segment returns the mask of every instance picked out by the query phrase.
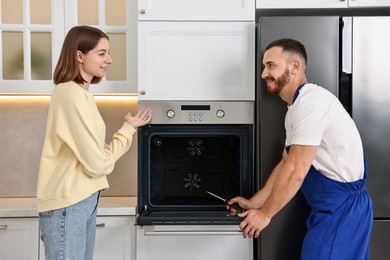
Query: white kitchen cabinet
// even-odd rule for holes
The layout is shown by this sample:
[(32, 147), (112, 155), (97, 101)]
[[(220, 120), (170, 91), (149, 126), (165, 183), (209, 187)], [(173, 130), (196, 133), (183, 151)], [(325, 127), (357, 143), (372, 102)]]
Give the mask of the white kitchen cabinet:
[(390, 0), (349, 0), (348, 3), (349, 3), (349, 7), (381, 7), (390, 6)]
[(94, 260), (105, 260), (109, 259), (122, 260), (135, 260), (135, 216), (106, 216), (104, 217), (98, 217), (97, 222), (96, 239), (95, 243)]
[(203, 20), (214, 21), (218, 20), (231, 21), (254, 21), (255, 17), (255, 0), (167, 0), (163, 1), (159, 0), (138, 0), (138, 20), (196, 20), (198, 21)]
[[(96, 235), (94, 253), (94, 260), (105, 260), (109, 259), (122, 260), (135, 260), (135, 216), (98, 216), (96, 223)], [(44, 260), (44, 250), (41, 241), (40, 260)]]
[(239, 231), (238, 226), (217, 226), (213, 225), (207, 226), (188, 225), (186, 226), (137, 226), (136, 245), (137, 245), (136, 254), (136, 260), (156, 259), (161, 260), (213, 260), (220, 259), (222, 260), (253, 259), (253, 239), (243, 239), (242, 235)]
[(52, 0), (41, 1), (27, 0), (15, 1), (3, 1), (0, 9), (1, 25), (0, 64), (0, 95), (17, 94), (38, 94), (48, 95), (53, 89), (53, 83), (52, 76), (59, 57), (65, 35), (73, 26), (86, 24), (97, 27), (107, 33), (110, 39), (111, 55), (114, 61), (107, 72), (107, 76), (98, 84), (91, 84), (90, 92), (98, 94), (133, 94), (137, 92), (137, 26), (138, 16), (136, 0), (107, 1), (93, 1), (71, 0), (62, 1)]
[(38, 218), (0, 218), (0, 258), (5, 260), (12, 259), (25, 260), (38, 259), (38, 241), (39, 237), (38, 232)]
[(337, 8), (360, 7), (377, 7), (390, 6), (390, 0), (314, 0), (316, 1), (310, 0), (256, 0), (256, 9), (290, 9), (295, 8), (299, 9), (304, 8), (314, 8), (312, 9), (321, 8)]
[[(280, 9), (303, 8), (347, 8), (348, 6), (348, 1), (346, 0), (290, 0), (256, 0), (256, 8), (259, 9)], [(360, 0), (355, 0), (358, 1)]]
[(138, 96), (139, 100), (225, 100), (249, 101), (255, 99), (255, 22), (139, 22), (138, 29), (138, 49), (139, 53), (138, 60)]

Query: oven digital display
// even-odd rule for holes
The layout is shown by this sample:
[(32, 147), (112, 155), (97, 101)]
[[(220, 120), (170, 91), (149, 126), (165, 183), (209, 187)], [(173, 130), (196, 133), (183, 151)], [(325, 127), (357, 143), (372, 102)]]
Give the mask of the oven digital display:
[(181, 108), (182, 111), (209, 111), (210, 109), (210, 105), (182, 105)]

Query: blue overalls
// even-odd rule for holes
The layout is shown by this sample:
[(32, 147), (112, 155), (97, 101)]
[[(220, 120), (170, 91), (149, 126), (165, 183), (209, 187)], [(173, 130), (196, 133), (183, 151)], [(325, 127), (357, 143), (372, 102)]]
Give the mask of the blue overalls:
[[(369, 259), (369, 242), (373, 220), (373, 213), (372, 202), (365, 186), (367, 175), (367, 163), (366, 158), (362, 158), (365, 167), (364, 178), (354, 182), (344, 183), (331, 179), (323, 175), (312, 166), (311, 167), (302, 185), (301, 189), (311, 209), (307, 222), (308, 229), (303, 242), (301, 260), (358, 260)], [(294, 97), (294, 102), (299, 93), (299, 87)], [(286, 147), (287, 153), (290, 147)]]

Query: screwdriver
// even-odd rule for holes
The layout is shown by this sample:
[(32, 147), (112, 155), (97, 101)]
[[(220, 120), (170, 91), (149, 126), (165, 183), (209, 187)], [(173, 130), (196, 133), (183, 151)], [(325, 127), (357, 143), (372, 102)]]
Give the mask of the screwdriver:
[[(240, 207), (238, 203), (234, 203), (234, 204), (230, 206), (231, 208), (235, 209), (237, 213), (241, 213), (244, 212), (244, 209)], [(228, 202), (228, 200), (221, 197), (209, 191), (205, 191), (209, 194), (221, 200), (225, 203), (225, 206)]]

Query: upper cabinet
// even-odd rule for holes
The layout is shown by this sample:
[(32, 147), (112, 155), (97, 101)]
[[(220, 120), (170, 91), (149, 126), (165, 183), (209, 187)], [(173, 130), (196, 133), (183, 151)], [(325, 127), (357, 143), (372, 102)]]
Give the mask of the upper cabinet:
[(110, 67), (105, 78), (97, 85), (92, 85), (90, 91), (94, 93), (113, 93), (128, 94), (137, 92), (137, 2), (133, 0), (100, 1), (96, 0), (68, 0), (64, 1), (52, 0), (1, 0), (0, 17), (0, 94), (41, 94), (50, 93), (54, 86), (52, 76), (59, 57), (65, 35), (75, 25), (88, 25), (97, 27), (107, 33), (110, 39), (110, 53), (114, 62)]
[(164, 1), (158, 0), (138, 0), (138, 19), (141, 20), (195, 20), (200, 21), (204, 20), (211, 21), (254, 21), (255, 17), (255, 0), (168, 0)]
[(36, 1), (28, 0), (24, 1), (20, 0), (2, 0), (0, 10), (1, 14), (0, 29), (0, 93), (41, 92), (49, 92), (52, 88), (52, 72), (55, 65), (54, 57), (58, 57), (59, 55), (64, 32), (63, 22), (64, 18), (63, 5), (60, 1), (48, 0)]
[(138, 31), (139, 61), (139, 100), (254, 100), (255, 96), (255, 22), (151, 22), (140, 22)]
[(117, 0), (113, 1), (89, 0), (64, 0), (66, 17), (65, 18), (65, 26), (66, 32), (74, 26), (87, 24), (98, 28), (105, 32), (109, 37), (110, 47), (110, 52), (113, 62), (108, 69), (106, 77), (97, 85), (91, 85), (90, 92), (94, 93), (123, 94), (136, 94), (137, 92), (137, 32), (137, 0)]
[(261, 9), (288, 9), (292, 8), (296, 9), (307, 8), (314, 8), (312, 9), (321, 8), (337, 8), (360, 7), (371, 7), (390, 6), (390, 0), (314, 0), (316, 1), (310, 0), (256, 0), (256, 8)]
[(349, 7), (381, 7), (390, 6), (390, 0), (349, 0), (348, 3)]
[(263, 9), (267, 8), (270, 9), (276, 9), (281, 8), (279, 9), (296, 8), (341, 8), (348, 7), (348, 2), (345, 0), (323, 0), (319, 1), (307, 0), (256, 0), (256, 8)]
[(341, 8), (348, 7), (348, 2), (345, 0), (315, 0), (317, 1), (309, 0), (256, 0), (256, 8), (263, 9), (267, 8), (270, 9), (276, 9), (281, 8), (279, 9), (292, 8)]
[(237, 100), (244, 101), (255, 100), (255, 0), (138, 0), (138, 97), (139, 101), (162, 100)]

